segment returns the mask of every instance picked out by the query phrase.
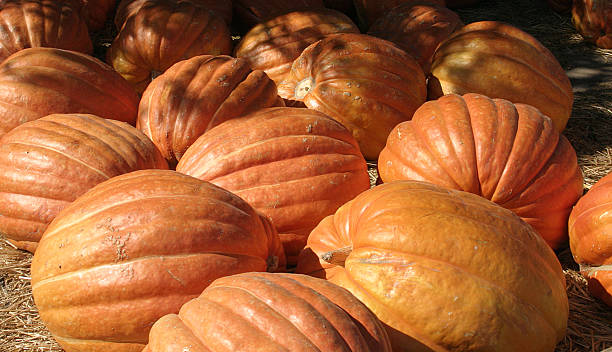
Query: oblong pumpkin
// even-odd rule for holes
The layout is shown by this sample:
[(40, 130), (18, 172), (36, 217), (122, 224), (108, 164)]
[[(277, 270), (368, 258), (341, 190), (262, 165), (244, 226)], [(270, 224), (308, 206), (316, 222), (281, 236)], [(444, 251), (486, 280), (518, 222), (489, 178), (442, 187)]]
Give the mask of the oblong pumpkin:
[(530, 35), (511, 25), (493, 21), (483, 21), (469, 24), (453, 34), (438, 47), (432, 60), (431, 77), (428, 81), (429, 99), (436, 99), (443, 95), (451, 93), (459, 94), (478, 93), (494, 98), (501, 98), (516, 103), (522, 103), (534, 106), (547, 116), (551, 118), (559, 132), (564, 129), (572, 111), (573, 97), (572, 86), (565, 72), (550, 51)]
[(12, 55), (0, 65), (0, 136), (21, 124), (54, 113), (84, 113), (135, 124), (139, 99), (132, 87), (108, 65), (88, 55), (61, 49), (39, 47), (24, 49)]
[(612, 2), (608, 0), (574, 0), (572, 7), (572, 22), (579, 33), (584, 37), (586, 41), (590, 42), (601, 48), (608, 49), (612, 49)]
[(590, 292), (612, 307), (612, 173), (610, 173), (592, 186), (590, 190), (576, 204), (569, 217), (569, 235), (571, 251), (575, 261), (580, 264), (581, 272), (588, 279)]
[(308, 235), (321, 219), (331, 214), (342, 204), (369, 188), (369, 180), (366, 163), (349, 131), (337, 122), (321, 113), (308, 109), (282, 108), (263, 109), (238, 119), (229, 120), (205, 133), (189, 148), (177, 166), (177, 171), (208, 181), (232, 191), (271, 219), (279, 232), (289, 263), (294, 264), (300, 251), (304, 247)]
[(445, 189), (428, 183), (413, 181), (397, 181), (373, 187), (341, 207), (335, 214), (324, 219), (310, 235), (307, 246), (300, 255), (297, 272), (323, 277), (347, 289), (368, 306), (387, 327), (394, 351), (553, 351), (556, 343), (564, 338), (568, 316), (568, 301), (562, 268), (554, 253), (532, 228), (511, 212), (481, 197), (469, 193)]
[(399, 123), (410, 119), (413, 113), (426, 100), (425, 76), (419, 64), (408, 54), (390, 42), (364, 34), (335, 34), (327, 37), (311, 45), (294, 61), (289, 77), (278, 86), (279, 95), (286, 99), (303, 101), (307, 107), (323, 112), (345, 125), (353, 134), (365, 158), (371, 160), (375, 160), (384, 146), (387, 137), (392, 128)]
[(229, 192), (206, 182), (170, 170), (143, 170), (115, 177), (94, 187), (65, 208), (53, 221), (44, 233), (32, 262), (31, 271), (33, 296), (42, 320), (65, 351), (141, 351), (147, 342), (150, 328), (157, 319), (167, 314), (176, 313), (184, 303), (198, 296), (211, 282), (220, 277), (244, 272), (274, 270), (284, 266), (284, 255), (274, 228), (246, 202)]
[(167, 315), (157, 321), (151, 330), (147, 352), (182, 351), (186, 349), (193, 352), (200, 351), (232, 352), (245, 351), (313, 351), (390, 352), (391, 348), (387, 335), (380, 321), (357, 299), (346, 290), (327, 281), (304, 275), (292, 274), (246, 273), (217, 279), (197, 298), (183, 305), (178, 315)]
[(426, 103), (417, 110), (412, 120), (396, 126), (389, 136), (387, 144), (380, 155), (378, 164), (379, 174), (384, 183), (399, 180), (413, 180), (426, 181), (445, 187), (473, 193), (484, 197), (514, 212), (534, 227), (552, 248), (556, 249), (567, 242), (567, 220), (572, 207), (583, 193), (583, 177), (577, 161), (576, 153), (567, 139), (555, 129), (551, 120), (532, 107), (524, 104), (514, 104), (502, 99), (490, 99), (482, 95), (472, 93), (461, 96), (452, 94)]
[(9, 132), (0, 139), (0, 232), (19, 248), (34, 252), (37, 244), (48, 225), (62, 209), (95, 185), (115, 176), (142, 169), (167, 169), (167, 164), (157, 149), (146, 136), (133, 127), (123, 122), (105, 119), (92, 115), (70, 114), (54, 114), (23, 124)]

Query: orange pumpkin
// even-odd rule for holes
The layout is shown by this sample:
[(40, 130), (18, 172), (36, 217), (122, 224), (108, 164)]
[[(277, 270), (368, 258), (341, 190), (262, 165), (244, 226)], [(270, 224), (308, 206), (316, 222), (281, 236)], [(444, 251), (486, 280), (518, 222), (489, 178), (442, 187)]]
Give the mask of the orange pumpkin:
[(114, 10), (116, 4), (116, 0), (78, 0), (81, 2), (82, 10), (82, 15), (88, 25), (89, 31), (98, 31), (103, 29), (106, 21)]
[(283, 14), (294, 11), (324, 8), (323, 0), (233, 0), (234, 13), (236, 17), (236, 22), (245, 30), (249, 30), (259, 23)]
[(612, 49), (612, 1), (606, 0), (574, 0), (572, 8), (572, 22), (580, 34), (584, 37), (586, 41), (590, 42), (601, 48), (608, 49)]
[(354, 0), (354, 4), (356, 9), (360, 24), (362, 28), (366, 29), (377, 20), (387, 14), (396, 7), (403, 4), (408, 4), (418, 5), (419, 4), (426, 4), (428, 5), (433, 4), (441, 6), (446, 6), (446, 0)]
[(568, 301), (562, 268), (554, 253), (532, 228), (511, 212), (481, 197), (469, 193), (445, 189), (428, 183), (412, 181), (398, 181), (374, 187), (342, 206), (335, 214), (324, 219), (310, 235), (307, 246), (300, 255), (297, 271), (323, 277), (347, 289), (368, 306), (387, 327), (394, 351), (552, 351), (565, 334), (568, 316)]

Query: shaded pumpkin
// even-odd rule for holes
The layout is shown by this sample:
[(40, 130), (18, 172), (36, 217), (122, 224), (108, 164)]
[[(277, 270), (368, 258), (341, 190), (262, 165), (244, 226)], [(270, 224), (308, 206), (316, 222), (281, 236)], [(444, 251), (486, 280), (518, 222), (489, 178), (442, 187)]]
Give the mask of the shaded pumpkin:
[(116, 0), (77, 0), (81, 2), (82, 9), (81, 12), (83, 17), (87, 23), (90, 31), (99, 31), (103, 29), (105, 24), (106, 20), (111, 16), (116, 4)]
[(32, 261), (31, 271), (33, 297), (43, 322), (65, 351), (141, 351), (147, 343), (150, 329), (154, 322), (164, 315), (178, 312), (183, 304), (201, 294), (205, 287), (219, 277), (253, 271), (274, 271), (284, 267), (284, 255), (277, 235), (270, 223), (243, 200), (229, 192), (206, 182), (170, 170), (144, 170), (121, 175), (99, 184), (78, 198), (61, 212), (47, 228)]
[(144, 351), (152, 352), (181, 351), (214, 351), (218, 352), (259, 351), (288, 351), (307, 350), (311, 351), (390, 352), (391, 348), (387, 335), (381, 323), (368, 308), (346, 290), (327, 281), (304, 275), (292, 274), (246, 273), (216, 279), (198, 298), (185, 303), (178, 314), (164, 316), (154, 324), (150, 332), (149, 343)]
[(283, 100), (278, 96), (276, 86), (263, 71), (252, 71), (245, 60), (228, 56), (218, 56), (202, 55), (178, 62), (157, 78), (147, 87), (140, 102), (137, 125), (155, 144), (173, 168), (190, 145), (209, 129), (225, 121), (265, 107), (283, 106)]
[(483, 21), (469, 24), (453, 34), (437, 48), (432, 60), (431, 75), (428, 81), (429, 99), (433, 100), (450, 93), (460, 94), (477, 93), (493, 98), (501, 98), (516, 103), (522, 103), (534, 106), (547, 116), (551, 118), (559, 132), (564, 129), (572, 111), (573, 99), (572, 86), (565, 72), (551, 52), (532, 36), (508, 24), (492, 21)]
[(352, 133), (366, 159), (375, 160), (384, 146), (387, 137), (392, 128), (399, 123), (410, 119), (413, 113), (426, 100), (426, 88), (425, 77), (421, 68), (414, 58), (390, 42), (371, 36), (360, 34), (334, 34), (308, 46), (294, 62), (288, 78), (278, 86), (279, 95), (285, 99), (302, 101), (309, 108), (323, 112), (345, 125)]
[(608, 49), (612, 49), (612, 2), (608, 0), (574, 0), (572, 8), (572, 22), (579, 33), (583, 36), (585, 40), (592, 43), (601, 48)]
[(568, 317), (568, 302), (563, 271), (554, 253), (534, 230), (511, 212), (481, 197), (469, 193), (445, 189), (425, 182), (397, 181), (372, 188), (344, 205), (332, 216), (325, 218), (309, 236), (307, 247), (301, 252), (296, 273), (306, 273), (325, 278), (347, 289), (369, 307), (385, 325), (395, 351), (553, 351), (557, 343), (565, 336)]
[(403, 6), (409, 6), (408, 4), (416, 5), (418, 4), (446, 6), (446, 0), (354, 0), (354, 3), (359, 21), (360, 26), (364, 31), (369, 29), (372, 24), (380, 18), (388, 14), (391, 10), (400, 5), (407, 4)]
[(279, 107), (260, 110), (249, 115), (227, 121), (202, 135), (187, 151), (177, 166), (177, 171), (208, 181), (235, 193), (271, 219), (278, 231), (290, 264), (295, 264), (297, 256), (306, 243), (307, 236), (320, 220), (334, 212), (339, 206), (369, 188), (369, 179), (366, 163), (349, 131), (338, 122), (319, 112), (308, 109)]
[(242, 30), (247, 31), (259, 23), (270, 19), (293, 11), (319, 9), (324, 8), (323, 0), (233, 0), (234, 13), (235, 17), (235, 22), (240, 26)]

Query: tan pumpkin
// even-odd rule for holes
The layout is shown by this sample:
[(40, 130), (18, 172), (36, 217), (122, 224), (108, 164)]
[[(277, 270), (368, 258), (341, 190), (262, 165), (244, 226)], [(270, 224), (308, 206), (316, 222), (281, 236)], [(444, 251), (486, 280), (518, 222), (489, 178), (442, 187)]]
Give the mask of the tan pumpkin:
[(278, 231), (290, 264), (295, 264), (297, 256), (306, 243), (307, 236), (320, 220), (334, 212), (339, 206), (369, 188), (369, 180), (366, 163), (349, 131), (345, 127), (322, 113), (308, 109), (279, 107), (260, 110), (244, 117), (227, 121), (202, 135), (187, 151), (177, 166), (177, 171), (208, 181), (232, 191), (271, 219)]
[(380, 321), (358, 300), (346, 290), (327, 281), (303, 275), (293, 274), (245, 273), (216, 279), (198, 298), (185, 303), (178, 314), (164, 316), (153, 325), (146, 351), (152, 352), (183, 351), (205, 351), (228, 352), (253, 351), (311, 351), (390, 352), (391, 348), (387, 335)]
[(108, 65), (88, 55), (60, 49), (39, 47), (24, 49), (12, 55), (0, 65), (0, 136), (21, 124), (54, 113), (85, 113), (135, 124), (139, 99), (132, 87)]
[(511, 25), (493, 21), (483, 21), (469, 24), (453, 34), (437, 48), (432, 61), (431, 76), (428, 81), (429, 99), (433, 100), (450, 93), (462, 95), (468, 93), (478, 93), (493, 98), (501, 98), (516, 103), (522, 103), (534, 106), (547, 116), (551, 118), (559, 132), (564, 129), (572, 111), (573, 97), (572, 86), (565, 72), (551, 52), (530, 35)]
[(167, 314), (176, 313), (184, 303), (198, 296), (211, 282), (220, 277), (244, 272), (274, 270), (284, 267), (284, 255), (277, 235), (270, 223), (243, 200), (229, 192), (206, 182), (170, 170), (144, 170), (121, 175), (99, 184), (74, 201), (57, 216), (46, 230), (32, 261), (31, 271), (33, 296), (42, 320), (65, 351), (141, 351), (147, 342), (150, 328), (156, 320)]
[(395, 351), (552, 351), (565, 334), (568, 316), (568, 302), (563, 271), (554, 253), (532, 228), (511, 212), (481, 197), (469, 193), (445, 189), (428, 183), (412, 181), (397, 181), (372, 188), (341, 207), (335, 214), (324, 219), (310, 235), (307, 246), (300, 255), (297, 271), (323, 277), (347, 289), (368, 306), (386, 326)]
[[(428, 5), (433, 4), (441, 6), (446, 6), (446, 0), (354, 0), (354, 3), (361, 27), (366, 31), (375, 21), (389, 13), (392, 9), (402, 4), (411, 4), (415, 5), (420, 4), (426, 4)], [(408, 6), (410, 5), (403, 5)]]
[(289, 12), (301, 10), (307, 10), (324, 8), (323, 0), (233, 0), (234, 13), (236, 18), (235, 21), (243, 30), (247, 31), (259, 23)]
[(426, 99), (425, 77), (421, 68), (414, 58), (390, 42), (371, 36), (360, 34), (335, 34), (327, 37), (311, 45), (294, 61), (289, 77), (278, 86), (279, 95), (285, 99), (303, 101), (307, 107), (323, 112), (345, 125), (352, 133), (366, 159), (375, 160), (384, 146), (387, 137), (392, 128), (399, 123), (410, 119), (413, 113)]
[(0, 139), (0, 232), (19, 248), (34, 252), (37, 244), (48, 225), (61, 210), (81, 195), (97, 184), (118, 175), (142, 169), (167, 169), (167, 165), (162, 156), (148, 138), (135, 128), (123, 122), (105, 119), (92, 115), (70, 114), (54, 114), (23, 124), (9, 132)]
[(612, 49), (612, 1), (608, 0), (574, 0), (572, 7), (572, 21), (575, 27), (585, 40), (592, 43), (601, 48), (608, 49)]

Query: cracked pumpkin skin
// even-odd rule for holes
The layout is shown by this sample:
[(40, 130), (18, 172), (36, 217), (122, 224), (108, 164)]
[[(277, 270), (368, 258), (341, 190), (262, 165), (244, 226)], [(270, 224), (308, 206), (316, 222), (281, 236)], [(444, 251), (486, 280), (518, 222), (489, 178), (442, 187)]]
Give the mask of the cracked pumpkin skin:
[(176, 313), (184, 303), (198, 296), (211, 282), (220, 277), (245, 272), (283, 269), (285, 265), (284, 254), (277, 234), (271, 223), (244, 201), (230, 192), (206, 182), (170, 170), (143, 170), (115, 177), (94, 187), (67, 207), (47, 228), (32, 261), (31, 271), (33, 296), (43, 322), (66, 352), (79, 351), (141, 351), (147, 342), (150, 328), (156, 320), (167, 314)]
[(469, 193), (445, 189), (428, 183), (412, 181), (397, 181), (370, 189), (344, 205), (332, 216), (325, 218), (309, 236), (307, 247), (301, 252), (296, 272), (325, 278), (349, 290), (370, 308), (386, 326), (395, 351), (553, 351), (555, 346), (565, 335), (569, 308), (562, 268), (554, 253), (530, 226), (521, 221), (515, 214), (481, 197)]

